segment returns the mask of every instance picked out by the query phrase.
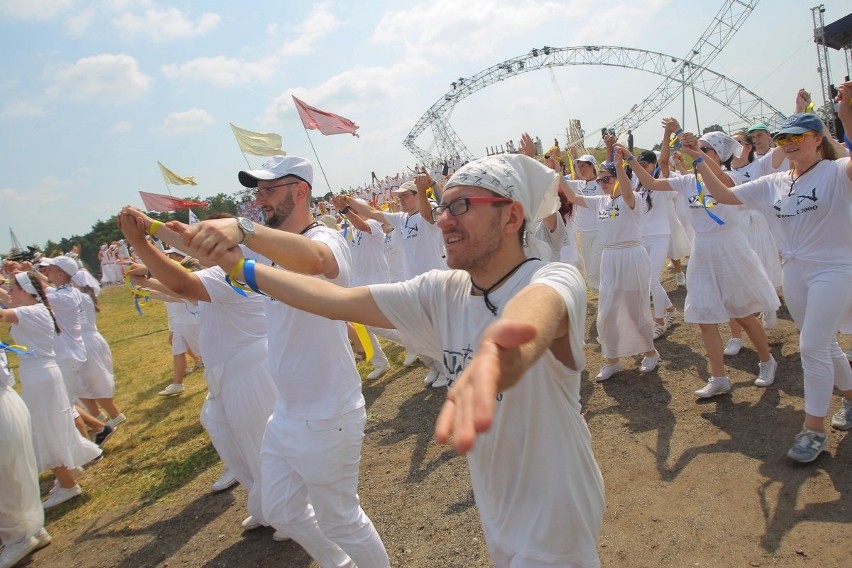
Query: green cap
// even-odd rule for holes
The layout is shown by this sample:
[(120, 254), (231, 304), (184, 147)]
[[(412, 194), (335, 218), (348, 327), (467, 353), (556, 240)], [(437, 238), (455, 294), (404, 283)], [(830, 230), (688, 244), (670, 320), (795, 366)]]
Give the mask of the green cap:
[(749, 133), (754, 132), (752, 131), (763, 130), (769, 132), (771, 132), (769, 127), (764, 123), (762, 122), (758, 122), (749, 127), (747, 131)]

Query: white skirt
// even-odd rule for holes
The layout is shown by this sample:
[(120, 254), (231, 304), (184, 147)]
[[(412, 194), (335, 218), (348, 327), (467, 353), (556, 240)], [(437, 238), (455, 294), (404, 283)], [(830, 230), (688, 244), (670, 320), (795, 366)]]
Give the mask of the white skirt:
[(115, 386), (113, 363), (111, 351), (106, 341), (98, 331), (93, 333), (84, 333), (83, 338), (87, 353), (87, 358), (78, 374), (76, 395), (80, 398), (93, 399), (113, 398)]
[(19, 372), (22, 386), (22, 398), (26, 403), (32, 417), (33, 443), (38, 470), (42, 471), (63, 466), (70, 468), (83, 465), (98, 457), (103, 451), (89, 440), (82, 437), (75, 426), (72, 411), (59, 367), (52, 361), (37, 360), (22, 360)]
[[(669, 244), (668, 258), (675, 259), (680, 259), (690, 254), (693, 237), (691, 230), (691, 226), (687, 229), (679, 218), (675, 210), (675, 201), (681, 199), (679, 193), (674, 200), (667, 201), (669, 223), (671, 231), (671, 236)], [(688, 221), (686, 223), (688, 227)]]
[(30, 414), (24, 402), (11, 387), (0, 387), (0, 478), (2, 485), (0, 492), (0, 541), (7, 544), (18, 542), (32, 535), (44, 526), (44, 516), (40, 496), (37, 465), (32, 442), (32, 431)]
[(687, 296), (685, 301), (684, 320), (689, 323), (710, 324), (726, 323), (732, 318), (740, 318), (760, 312), (775, 311), (781, 306), (774, 286), (768, 278), (761, 262), (741, 231), (734, 228), (714, 233), (701, 233), (696, 235), (686, 275), (687, 287)]
[(745, 209), (738, 226), (744, 233), (748, 242), (759, 258), (770, 281), (777, 290), (782, 284), (782, 270), (778, 248), (770, 230), (766, 217), (761, 213), (752, 209)]
[(647, 252), (638, 243), (628, 248), (604, 248), (601, 258), (600, 284), (597, 321), (597, 328), (603, 356), (610, 358), (626, 357), (654, 350), (653, 341), (654, 324), (651, 317), (650, 298), (650, 262)]

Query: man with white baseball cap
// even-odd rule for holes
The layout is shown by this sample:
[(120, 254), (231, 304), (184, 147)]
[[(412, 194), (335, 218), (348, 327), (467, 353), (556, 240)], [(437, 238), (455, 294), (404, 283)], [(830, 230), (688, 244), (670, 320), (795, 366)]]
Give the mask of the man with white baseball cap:
[[(366, 419), (365, 401), (344, 321), (330, 320), (270, 299), (267, 303), (267, 328), (270, 368), (279, 395), (263, 439), (261, 458), (261, 490), (264, 520), (274, 527), (281, 538), (293, 538), (322, 566), (389, 567), (388, 554), (372, 522), (361, 508), (357, 494), (360, 457)], [(301, 273), (317, 283), (328, 281), (340, 286), (349, 286), (351, 257), (347, 243), (338, 232), (312, 220), (310, 208), (313, 171), (309, 160), (293, 156), (274, 156), (256, 170), (240, 171), (237, 178), (245, 187), (256, 188), (256, 200), (264, 214), (267, 226), (257, 226), (247, 218), (208, 220), (181, 228), (184, 243), (193, 254), (215, 259), (239, 244), (249, 257), (244, 263), (250, 275), (263, 266), (275, 271)], [(253, 288), (254, 280), (249, 276), (246, 285)]]
[[(577, 238), (585, 270), (587, 282), (590, 288), (598, 290), (600, 286), (600, 267), (603, 244), (598, 234), (598, 212), (584, 207), (574, 208), (573, 219), (578, 233)], [(574, 161), (577, 180), (567, 180), (572, 189), (579, 194), (587, 196), (604, 195), (596, 181), (598, 164), (594, 156), (589, 154), (581, 156)]]

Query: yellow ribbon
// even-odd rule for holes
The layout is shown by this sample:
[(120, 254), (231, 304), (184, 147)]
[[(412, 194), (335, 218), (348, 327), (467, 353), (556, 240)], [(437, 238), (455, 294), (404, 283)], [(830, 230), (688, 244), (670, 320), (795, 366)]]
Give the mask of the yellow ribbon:
[(353, 322), (352, 325), (360, 342), (361, 343), (365, 353), (365, 360), (370, 361), (374, 355), (374, 351), (369, 337), (369, 333), (363, 324)]

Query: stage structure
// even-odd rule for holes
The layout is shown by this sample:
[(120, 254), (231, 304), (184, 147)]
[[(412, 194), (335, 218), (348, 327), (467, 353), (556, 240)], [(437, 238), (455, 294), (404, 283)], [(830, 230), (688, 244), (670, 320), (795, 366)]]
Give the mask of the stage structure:
[(832, 82), (828, 54), (828, 48), (845, 51), (846, 75), (848, 81), (852, 64), (852, 13), (826, 26), (824, 20), (825, 7), (821, 4), (811, 9), (814, 26), (814, 41), (817, 47), (818, 63), (817, 70), (820, 76), (823, 100), (823, 105), (816, 111), (827, 125), (834, 136), (838, 136), (839, 129), (843, 129), (834, 110), (834, 101), (836, 94), (836, 90)]
[[(615, 46), (542, 47), (492, 66), (468, 78), (461, 78), (451, 83), (451, 90), (446, 93), (423, 114), (402, 143), (422, 163), (448, 159), (458, 155), (465, 160), (474, 158), (449, 123), (449, 117), (457, 102), (494, 83), (524, 73), (540, 69), (569, 65), (598, 65), (628, 68), (653, 73), (664, 77), (663, 83), (639, 104), (633, 105), (626, 116), (608, 125), (619, 133), (636, 128), (653, 116), (689, 87), (728, 108), (746, 124), (761, 121), (773, 126), (779, 124), (784, 118), (783, 114), (744, 86), (705, 67), (722, 49), (756, 5), (758, 1), (728, 0), (686, 58), (680, 58), (658, 52)], [(415, 140), (430, 126), (434, 137), (435, 154), (418, 146)]]

